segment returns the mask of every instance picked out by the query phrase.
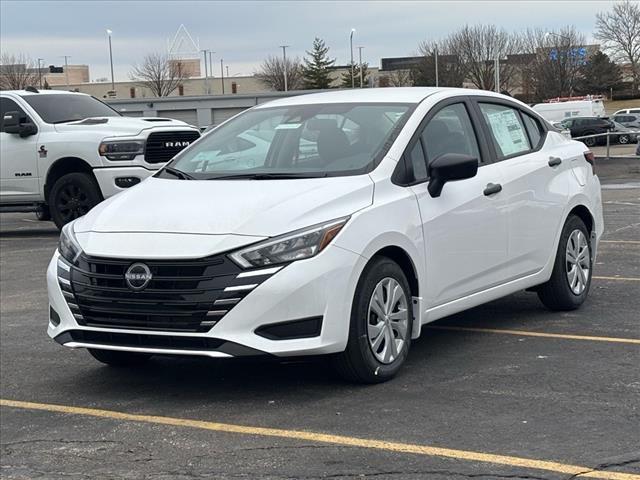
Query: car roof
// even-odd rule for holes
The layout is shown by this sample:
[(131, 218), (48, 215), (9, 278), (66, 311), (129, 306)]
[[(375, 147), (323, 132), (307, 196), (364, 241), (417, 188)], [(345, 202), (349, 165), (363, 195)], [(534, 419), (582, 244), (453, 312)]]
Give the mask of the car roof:
[(3, 94), (11, 94), (23, 97), (25, 96), (38, 95), (56, 95), (65, 94), (84, 95), (88, 95), (80, 92), (74, 92), (62, 90), (48, 90), (42, 89), (44, 90), (38, 90), (38, 92), (33, 92), (25, 90), (7, 90), (0, 92)]
[(380, 88), (346, 89), (299, 95), (275, 100), (261, 104), (254, 108), (268, 108), (300, 105), (334, 103), (400, 103), (417, 104), (435, 93), (448, 93), (452, 96), (469, 95), (478, 95), (490, 97), (507, 98), (518, 103), (515, 99), (491, 92), (472, 89), (436, 87), (384, 87)]

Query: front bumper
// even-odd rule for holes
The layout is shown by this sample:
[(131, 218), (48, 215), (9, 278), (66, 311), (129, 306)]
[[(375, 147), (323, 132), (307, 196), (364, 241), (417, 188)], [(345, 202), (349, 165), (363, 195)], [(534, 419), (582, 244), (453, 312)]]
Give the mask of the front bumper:
[[(120, 167), (111, 167), (97, 168), (93, 170), (95, 176), (102, 194), (105, 199), (123, 191), (129, 187), (122, 187), (118, 185), (123, 179), (138, 179), (134, 181), (139, 183), (157, 171), (158, 170), (150, 170), (141, 166), (124, 166)], [(133, 183), (129, 186), (132, 186), (137, 183)]]
[[(363, 257), (331, 244), (316, 257), (292, 263), (279, 270), (252, 290), (209, 330), (204, 332), (159, 331), (125, 328), (106, 328), (83, 325), (76, 318), (63, 294), (58, 275), (58, 251), (54, 255), (47, 271), (49, 302), (55, 318), (49, 318), (48, 335), (65, 346), (76, 348), (96, 348), (164, 354), (196, 355), (214, 357), (229, 357), (264, 354), (279, 356), (319, 355), (344, 351), (348, 338), (351, 305), (357, 282), (366, 262)], [(261, 326), (311, 320), (322, 320), (318, 335), (301, 338), (275, 339), (256, 332)]]

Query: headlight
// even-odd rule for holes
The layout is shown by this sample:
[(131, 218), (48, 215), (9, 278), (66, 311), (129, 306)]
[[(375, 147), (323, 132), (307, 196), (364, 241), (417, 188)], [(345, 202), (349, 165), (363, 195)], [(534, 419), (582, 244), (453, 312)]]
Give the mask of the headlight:
[(79, 257), (82, 253), (82, 249), (76, 239), (73, 228), (73, 222), (67, 224), (62, 228), (58, 248), (60, 255), (72, 264), (76, 264)]
[(101, 143), (99, 147), (99, 154), (110, 160), (133, 160), (136, 156), (144, 153), (145, 143), (144, 141), (132, 140), (109, 140)]
[(259, 243), (238, 251), (230, 255), (233, 261), (244, 268), (260, 267), (290, 262), (313, 257), (323, 250), (333, 239), (348, 221), (349, 216), (300, 230)]

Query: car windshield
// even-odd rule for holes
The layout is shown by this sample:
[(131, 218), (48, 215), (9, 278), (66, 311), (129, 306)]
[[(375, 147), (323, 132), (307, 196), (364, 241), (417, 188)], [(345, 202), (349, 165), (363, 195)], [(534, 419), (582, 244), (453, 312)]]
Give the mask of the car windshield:
[(38, 114), (44, 122), (52, 124), (62, 123), (80, 120), (93, 117), (120, 116), (120, 114), (105, 104), (93, 97), (87, 95), (71, 94), (59, 94), (53, 95), (37, 94), (23, 96), (23, 98)]
[[(177, 156), (170, 164), (173, 170), (181, 171), (196, 179), (273, 178), (291, 178), (354, 175), (368, 172), (380, 161), (413, 109), (413, 104), (358, 103), (354, 104), (318, 104), (252, 109), (207, 134), (194, 145)], [(160, 174), (169, 178), (180, 178), (175, 175)]]

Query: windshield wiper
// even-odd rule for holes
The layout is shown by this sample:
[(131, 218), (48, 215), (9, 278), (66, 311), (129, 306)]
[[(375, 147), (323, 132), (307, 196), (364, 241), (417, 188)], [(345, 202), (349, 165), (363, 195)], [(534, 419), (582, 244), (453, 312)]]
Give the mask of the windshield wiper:
[(187, 173), (169, 166), (165, 166), (159, 173), (166, 172), (171, 174), (180, 179), (185, 180), (194, 180), (195, 178)]
[(256, 173), (236, 174), (215, 176), (207, 178), (207, 180), (229, 180), (242, 179), (259, 180), (282, 179), (297, 179), (320, 178), (326, 177), (328, 176), (326, 172), (282, 172), (280, 173)]

